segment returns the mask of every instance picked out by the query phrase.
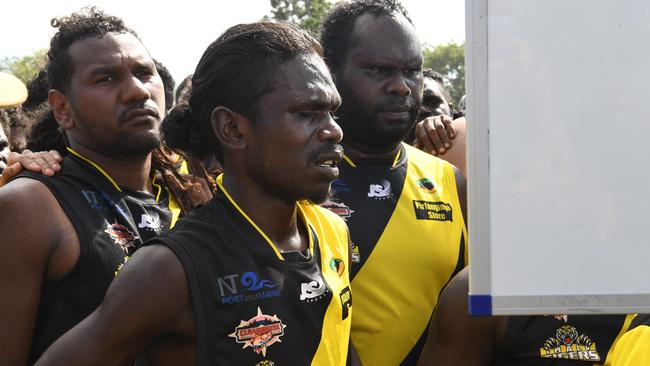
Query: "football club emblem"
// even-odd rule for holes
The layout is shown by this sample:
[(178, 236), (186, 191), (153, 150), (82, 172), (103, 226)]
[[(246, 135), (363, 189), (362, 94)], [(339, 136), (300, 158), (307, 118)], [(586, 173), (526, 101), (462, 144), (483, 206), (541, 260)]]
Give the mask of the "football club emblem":
[(115, 244), (119, 245), (125, 253), (129, 253), (129, 249), (131, 248), (135, 249), (135, 240), (140, 238), (132, 232), (125, 226), (117, 223), (111, 224), (107, 223), (107, 227), (104, 232), (108, 234), (114, 240)]
[(350, 209), (348, 206), (343, 203), (339, 203), (329, 200), (321, 204), (321, 207), (325, 208), (333, 212), (346, 221), (355, 211)]
[(260, 354), (265, 357), (267, 348), (277, 342), (281, 342), (281, 338), (284, 334), (284, 330), (287, 326), (275, 315), (271, 316), (263, 314), (259, 306), (257, 309), (257, 315), (246, 321), (242, 320), (233, 333), (228, 336), (235, 338), (237, 343), (243, 344), (243, 349), (250, 347), (255, 353)]
[(417, 183), (418, 187), (423, 190), (427, 192), (432, 193), (436, 191), (436, 189), (432, 181), (428, 178), (423, 178), (417, 181)]
[(345, 269), (345, 265), (343, 261), (343, 260), (336, 258), (332, 258), (330, 262), (330, 268), (335, 271), (336, 271), (339, 276), (343, 276)]
[(546, 340), (544, 344), (540, 349), (540, 356), (543, 358), (555, 358), (588, 361), (600, 361), (600, 356), (597, 350), (596, 345), (588, 336), (584, 334), (580, 335), (575, 327), (568, 325), (564, 325), (557, 329), (555, 336)]

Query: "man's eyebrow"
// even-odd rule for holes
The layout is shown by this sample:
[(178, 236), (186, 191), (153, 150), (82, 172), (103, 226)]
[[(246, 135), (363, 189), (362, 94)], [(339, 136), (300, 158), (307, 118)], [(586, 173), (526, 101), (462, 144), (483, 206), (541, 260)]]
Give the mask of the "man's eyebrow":
[(288, 111), (293, 112), (293, 111), (310, 110), (333, 110), (337, 109), (340, 105), (340, 100), (333, 98), (330, 100), (325, 99), (313, 100), (302, 100), (292, 104), (288, 107)]
[(114, 65), (106, 65), (104, 66), (100, 66), (92, 68), (89, 72), (90, 76), (91, 75), (103, 74), (112, 73), (119, 69), (119, 67)]

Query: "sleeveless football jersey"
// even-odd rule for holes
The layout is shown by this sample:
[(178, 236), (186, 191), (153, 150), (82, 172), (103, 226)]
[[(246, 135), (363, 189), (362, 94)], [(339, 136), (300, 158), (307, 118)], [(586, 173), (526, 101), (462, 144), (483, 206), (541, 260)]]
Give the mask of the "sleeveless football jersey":
[(352, 241), (352, 286), (355, 298), (355, 315), (352, 322), (352, 342), (364, 365), (380, 366), (384, 365), (415, 364), (425, 341), (429, 323), (441, 291), (455, 273), (464, 267), (466, 229), (459, 202), (453, 168), (449, 163), (402, 143), (395, 160), (385, 161), (372, 160), (354, 161), (346, 157), (339, 167), (341, 176), (331, 185), (334, 192), (332, 199), (322, 205), (346, 220)]
[(132, 253), (146, 240), (168, 230), (180, 211), (166, 189), (153, 182), (157, 190), (156, 196), (119, 187), (108, 174), (91, 161), (69, 148), (69, 154), (63, 159), (61, 171), (52, 177), (24, 171), (18, 177), (27, 177), (43, 183), (52, 193), (73, 225), (80, 243), (80, 255), (72, 271), (59, 280), (44, 283), (42, 291), (29, 360), (30, 365), (59, 337), (95, 310), (101, 303), (108, 287), (118, 270)]
[(281, 253), (265, 234), (235, 202), (221, 184), (219, 176), (219, 192), (211, 202), (185, 216), (170, 233), (156, 238), (152, 243), (162, 243), (172, 249), (184, 267), (190, 291), (197, 328), (197, 365), (304, 365), (345, 366), (348, 351), (352, 301), (348, 273), (348, 236), (344, 223), (334, 214), (317, 206), (306, 203), (298, 203), (299, 225), (304, 225), (309, 234), (309, 247), (306, 256), (299, 252)]
[(632, 319), (629, 330), (618, 339), (612, 348), (611, 355), (608, 359), (607, 365), (618, 366), (629, 366), (650, 365), (650, 315), (646, 314), (634, 314), (627, 317)]
[[(525, 365), (536, 366), (550, 366), (609, 365), (611, 361), (608, 355), (613, 344), (627, 330), (633, 317), (624, 315), (549, 315), (547, 316), (509, 316), (508, 322), (503, 342), (496, 355), (495, 366)], [(470, 336), (467, 342), (471, 342)]]

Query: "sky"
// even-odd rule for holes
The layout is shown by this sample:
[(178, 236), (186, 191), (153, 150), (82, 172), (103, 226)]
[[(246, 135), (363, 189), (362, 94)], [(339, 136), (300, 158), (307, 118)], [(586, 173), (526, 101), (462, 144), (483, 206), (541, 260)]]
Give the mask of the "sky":
[[(184, 0), (165, 2), (156, 2), (158, 7), (151, 7), (152, 1), (122, 0), (95, 0), (94, 2), (74, 0), (24, 0), (12, 2), (11, 7), (2, 9), (3, 18), (0, 22), (0, 59), (6, 57), (30, 55), (36, 49), (47, 48), (54, 29), (50, 25), (50, 19), (56, 16), (66, 15), (85, 6), (92, 5), (97, 6), (108, 13), (122, 17), (127, 25), (136, 31), (153, 56), (168, 68), (178, 83), (187, 75), (192, 73), (205, 48), (230, 26), (241, 23), (254, 22), (269, 14), (271, 9), (269, 0), (214, 0), (210, 1)], [(402, 4), (406, 7), (422, 41), (429, 45), (445, 44), (451, 41), (459, 43), (464, 42), (465, 37), (464, 16), (464, 0), (402, 0)]]

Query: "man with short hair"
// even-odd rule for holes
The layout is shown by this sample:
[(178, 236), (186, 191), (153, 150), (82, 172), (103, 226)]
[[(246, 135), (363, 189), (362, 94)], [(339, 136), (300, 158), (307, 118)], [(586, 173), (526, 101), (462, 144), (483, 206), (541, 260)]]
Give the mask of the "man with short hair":
[(0, 337), (0, 360), (9, 365), (32, 364), (51, 343), (93, 311), (100, 303), (117, 270), (143, 241), (169, 228), (174, 220), (173, 199), (152, 174), (151, 151), (160, 144), (158, 129), (164, 113), (163, 86), (149, 53), (132, 30), (126, 27), (120, 19), (91, 8), (51, 22), (59, 31), (52, 37), (47, 72), (51, 87), (48, 100), (58, 124), (65, 132), (69, 145), (61, 171), (54, 177), (25, 172), (0, 189), (0, 211), (13, 213), (0, 219), (0, 286), (3, 296), (0, 306), (0, 322), (4, 327)]
[(398, 2), (389, 0), (340, 2), (328, 15), (322, 25), (321, 40), (327, 61), (343, 102), (336, 114), (344, 133), (345, 158), (340, 167), (340, 178), (333, 183), (334, 196), (323, 205), (345, 218), (349, 226), (353, 243), (353, 282), (355, 309), (352, 327), (352, 342), (364, 365), (383, 365), (414, 364), (422, 348), (430, 318), (437, 303), (438, 295), (455, 273), (465, 266), (466, 232), (463, 215), (464, 180), (458, 171), (449, 163), (401, 143), (416, 121), (422, 96), (422, 47), (407, 13)]
[(163, 134), (176, 137), (169, 146), (187, 151), (199, 158), (214, 154), (223, 164), (224, 172), (218, 179), (219, 189), (215, 199), (181, 219), (171, 232), (157, 237), (134, 254), (109, 289), (103, 304), (80, 324), (62, 337), (44, 354), (38, 365), (68, 365), (127, 364), (147, 347), (151, 365), (346, 365), (353, 300), (349, 284), (349, 240), (344, 222), (335, 215), (311, 202), (322, 202), (329, 194), (331, 182), (338, 176), (338, 164), (342, 158), (341, 131), (330, 115), (341, 102), (322, 55), (322, 48), (306, 31), (288, 24), (270, 22), (239, 25), (229, 29), (207, 48), (195, 71), (188, 103), (175, 106), (163, 124)]

